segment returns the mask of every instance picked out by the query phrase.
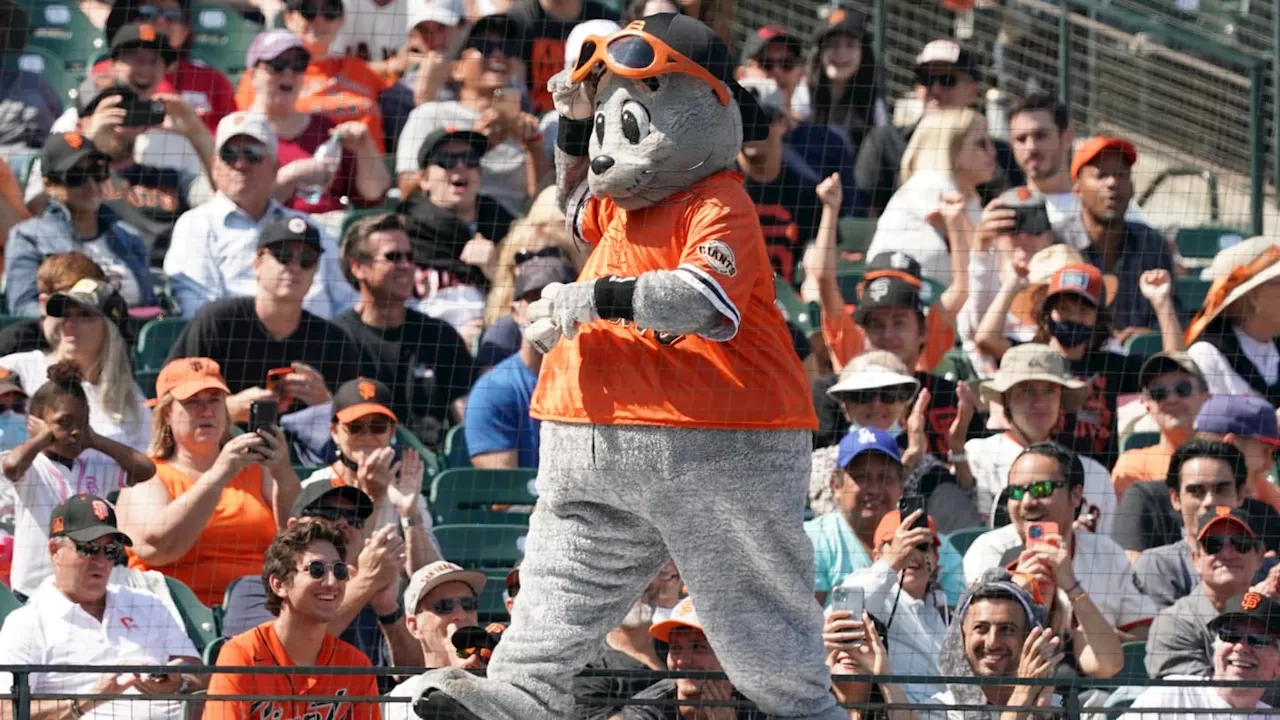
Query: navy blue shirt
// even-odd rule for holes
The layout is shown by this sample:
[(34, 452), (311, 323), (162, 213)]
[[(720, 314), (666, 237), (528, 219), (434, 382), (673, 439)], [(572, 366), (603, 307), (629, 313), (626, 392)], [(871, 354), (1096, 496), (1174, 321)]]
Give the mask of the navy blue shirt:
[(468, 398), (464, 425), (467, 447), (471, 456), (513, 450), (517, 452), (518, 468), (538, 468), (539, 429), (540, 423), (529, 415), (532, 395), (539, 376), (525, 364), (520, 354), (515, 353), (496, 365), (477, 381)]
[[(1133, 327), (1143, 327), (1158, 330), (1158, 325), (1154, 309), (1140, 291), (1140, 276), (1148, 270), (1165, 269), (1174, 277), (1174, 262), (1167, 243), (1158, 231), (1142, 223), (1126, 222), (1124, 241), (1113, 273), (1118, 279), (1117, 296), (1111, 306), (1114, 316), (1113, 327), (1117, 330)], [(1065, 220), (1054, 232), (1059, 240), (1081, 250), (1087, 261), (1106, 273), (1107, 269), (1103, 267), (1101, 254), (1094, 248), (1084, 227), (1081, 215), (1078, 214)]]

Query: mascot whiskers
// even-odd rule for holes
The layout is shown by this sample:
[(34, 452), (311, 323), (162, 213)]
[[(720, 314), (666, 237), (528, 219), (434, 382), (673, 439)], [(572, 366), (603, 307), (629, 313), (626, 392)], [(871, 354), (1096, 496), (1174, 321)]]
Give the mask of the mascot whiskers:
[(774, 300), (773, 273), (757, 217), (734, 163), (744, 138), (759, 139), (768, 127), (754, 98), (733, 80), (729, 51), (707, 26), (688, 16), (663, 14), (645, 18), (606, 38), (587, 39), (577, 68), (557, 75), (548, 83), (560, 112), (556, 175), (570, 230), (577, 239), (597, 245), (576, 283), (549, 285), (532, 308), (526, 339), (546, 352), (531, 412), (542, 421), (537, 505), (530, 524), (513, 621), (482, 679), (456, 669), (432, 671), (414, 707), (420, 717), (495, 720), (564, 720), (573, 716), (572, 678), (603, 649), (603, 641), (670, 557), (676, 562), (715, 653), (735, 686), (771, 717), (834, 720), (848, 717), (834, 702), (821, 643), (822, 614), (813, 596), (813, 549), (801, 527), (810, 466), (810, 431), (817, 425), (804, 372)]

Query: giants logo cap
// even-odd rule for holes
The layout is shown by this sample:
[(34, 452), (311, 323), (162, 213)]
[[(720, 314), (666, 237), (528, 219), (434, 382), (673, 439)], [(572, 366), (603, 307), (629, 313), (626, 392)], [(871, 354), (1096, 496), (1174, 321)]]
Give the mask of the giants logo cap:
[(50, 537), (59, 537), (64, 536), (78, 542), (89, 542), (108, 535), (117, 535), (126, 546), (132, 546), (130, 538), (118, 529), (115, 511), (109, 502), (100, 497), (84, 494), (76, 494), (60, 504), (54, 511), (51, 518)]
[(398, 422), (397, 416), (390, 408), (392, 396), (390, 389), (378, 380), (364, 377), (359, 377), (343, 384), (333, 396), (334, 417), (340, 422), (349, 423), (370, 414), (379, 414)]

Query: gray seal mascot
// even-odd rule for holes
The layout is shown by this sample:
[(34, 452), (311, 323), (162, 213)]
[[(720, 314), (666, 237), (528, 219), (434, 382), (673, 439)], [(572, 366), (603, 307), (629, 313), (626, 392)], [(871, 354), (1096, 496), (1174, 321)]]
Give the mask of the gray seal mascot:
[(756, 213), (735, 162), (744, 138), (761, 139), (769, 124), (749, 92), (735, 82), (729, 50), (706, 25), (686, 15), (658, 14), (637, 21), (612, 35), (587, 39), (578, 65), (548, 81), (560, 115), (556, 159), (559, 194), (572, 235), (596, 247), (575, 283), (549, 285), (531, 308), (525, 338), (545, 352), (531, 413), (542, 421), (537, 505), (530, 522), (513, 621), (481, 679), (457, 668), (430, 671), (413, 707), (422, 719), (564, 720), (573, 716), (572, 678), (602, 653), (604, 636), (620, 622), (669, 558), (676, 562), (711, 644), (734, 686), (772, 718), (848, 719), (832, 696), (821, 638), (822, 614), (814, 598), (814, 556), (802, 525), (816, 418), (805, 374), (775, 301), (773, 272)]

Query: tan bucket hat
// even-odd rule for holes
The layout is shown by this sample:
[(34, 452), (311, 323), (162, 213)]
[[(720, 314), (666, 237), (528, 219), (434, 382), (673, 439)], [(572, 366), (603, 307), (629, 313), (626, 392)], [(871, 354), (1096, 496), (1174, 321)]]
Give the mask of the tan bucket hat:
[(1065, 359), (1046, 344), (1026, 343), (1012, 348), (1004, 354), (999, 369), (994, 377), (979, 384), (981, 400), (987, 403), (1000, 402), (1003, 395), (1016, 384), (1033, 381), (1046, 381), (1062, 387), (1062, 410), (1072, 413), (1081, 407), (1088, 393), (1085, 383), (1072, 377), (1067, 369)]

